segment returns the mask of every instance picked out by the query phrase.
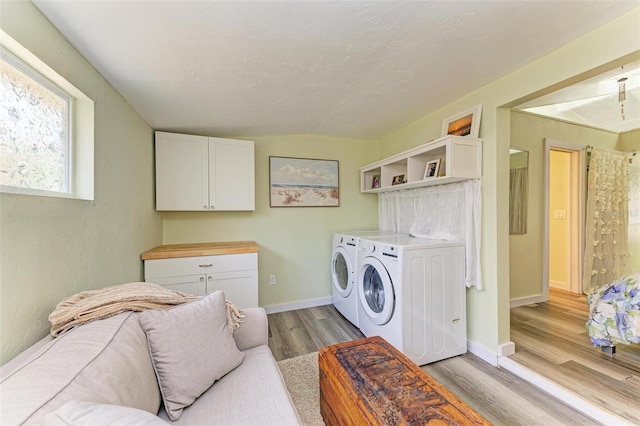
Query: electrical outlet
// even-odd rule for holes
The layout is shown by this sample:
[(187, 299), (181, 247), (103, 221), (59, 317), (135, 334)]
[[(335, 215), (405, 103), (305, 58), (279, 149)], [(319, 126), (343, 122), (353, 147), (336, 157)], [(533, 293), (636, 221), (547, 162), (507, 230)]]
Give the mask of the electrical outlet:
[(275, 285), (276, 283), (276, 275), (274, 274), (270, 274), (269, 277), (269, 285)]

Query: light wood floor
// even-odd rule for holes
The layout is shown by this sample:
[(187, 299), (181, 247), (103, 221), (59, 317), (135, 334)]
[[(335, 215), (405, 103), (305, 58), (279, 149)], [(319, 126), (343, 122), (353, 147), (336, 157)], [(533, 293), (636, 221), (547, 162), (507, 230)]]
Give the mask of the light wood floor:
[[(496, 425), (592, 425), (596, 423), (507, 371), (492, 366), (469, 353), (422, 367), (422, 368), (442, 383), (461, 399)], [(365, 337), (359, 331), (339, 314), (332, 305), (268, 315), (269, 325), (269, 345), (276, 359), (281, 360), (313, 352), (324, 346)]]
[(550, 298), (549, 302), (515, 308), (511, 309), (511, 340), (516, 344), (516, 353), (511, 358), (519, 363), (556, 382), (593, 403), (635, 424), (640, 424), (640, 345), (617, 345), (615, 355), (609, 355), (592, 346), (585, 328), (588, 312), (586, 297), (550, 288)]

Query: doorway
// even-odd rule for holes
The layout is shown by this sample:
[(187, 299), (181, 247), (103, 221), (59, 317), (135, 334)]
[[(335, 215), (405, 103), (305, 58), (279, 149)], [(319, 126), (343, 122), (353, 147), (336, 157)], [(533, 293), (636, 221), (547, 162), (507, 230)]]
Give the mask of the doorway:
[(562, 141), (546, 138), (545, 143), (545, 230), (543, 286), (543, 294), (548, 298), (549, 287), (560, 289), (573, 293), (582, 294), (582, 260), (584, 227), (585, 159), (583, 146)]

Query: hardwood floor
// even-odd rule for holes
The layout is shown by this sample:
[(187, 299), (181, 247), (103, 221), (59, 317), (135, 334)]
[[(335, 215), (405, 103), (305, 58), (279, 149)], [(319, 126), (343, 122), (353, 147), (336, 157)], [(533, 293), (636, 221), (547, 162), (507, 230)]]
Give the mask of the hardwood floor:
[(618, 345), (614, 355), (609, 355), (592, 346), (585, 328), (585, 323), (588, 317), (588, 308), (585, 296), (577, 295), (559, 290), (550, 289), (550, 301), (511, 309), (511, 340), (516, 344), (516, 353), (510, 358), (552, 380), (596, 405), (636, 424), (640, 424), (640, 345)]
[[(469, 353), (421, 367), (452, 391), (457, 396), (496, 425), (592, 425), (599, 424), (560, 402), (504, 369), (494, 367)], [(278, 361), (317, 351), (320, 347), (364, 337), (359, 330), (342, 317), (332, 305), (317, 307), (268, 315), (269, 325), (269, 346)]]

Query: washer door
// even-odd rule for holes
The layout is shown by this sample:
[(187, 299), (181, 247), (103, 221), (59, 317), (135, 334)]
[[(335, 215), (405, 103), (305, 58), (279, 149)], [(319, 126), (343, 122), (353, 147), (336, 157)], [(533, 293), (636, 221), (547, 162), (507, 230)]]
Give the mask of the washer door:
[(349, 296), (353, 289), (354, 283), (354, 277), (355, 272), (348, 255), (342, 247), (337, 247), (334, 251), (332, 262), (332, 279), (334, 287), (340, 295), (341, 297), (345, 298)]
[(369, 319), (374, 323), (380, 325), (386, 324), (391, 318), (393, 314), (395, 301), (395, 296), (392, 282), (387, 270), (380, 260), (374, 257), (367, 257), (363, 260), (359, 278), (358, 288), (360, 303)]

